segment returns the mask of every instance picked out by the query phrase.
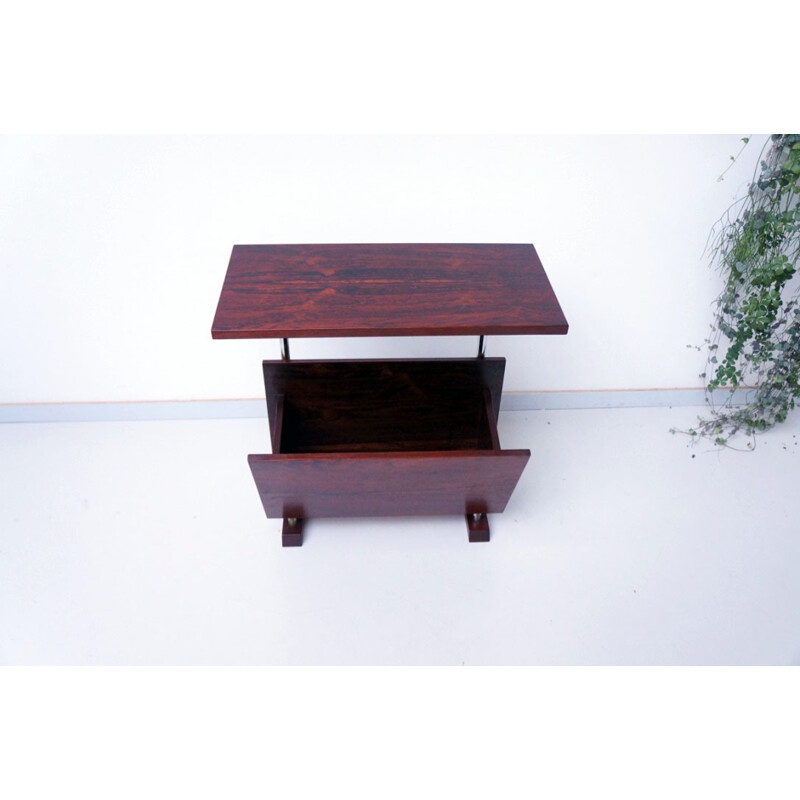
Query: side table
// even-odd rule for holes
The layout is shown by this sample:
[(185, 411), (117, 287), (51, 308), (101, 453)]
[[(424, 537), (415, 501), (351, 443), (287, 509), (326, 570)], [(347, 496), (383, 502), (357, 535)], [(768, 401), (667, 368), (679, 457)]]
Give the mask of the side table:
[[(304, 520), (315, 517), (464, 514), (471, 542), (490, 540), (487, 513), (503, 512), (529, 458), (530, 450), (502, 450), (496, 433), (506, 359), (484, 357), (485, 336), (513, 334), (566, 334), (569, 327), (533, 245), (526, 244), (340, 244), (332, 245), (234, 245), (211, 331), (213, 339), (281, 338), (281, 359), (262, 362), (272, 453), (247, 456), (267, 518), (283, 518), (282, 545), (301, 546)], [(326, 360), (290, 360), (290, 337), (431, 336), (437, 335), (479, 336), (478, 357), (458, 359)]]

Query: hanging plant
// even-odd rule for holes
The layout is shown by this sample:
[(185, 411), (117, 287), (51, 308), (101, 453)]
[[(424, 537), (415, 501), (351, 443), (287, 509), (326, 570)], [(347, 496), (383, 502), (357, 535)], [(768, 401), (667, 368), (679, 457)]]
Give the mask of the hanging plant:
[[(767, 142), (757, 172), (746, 193), (712, 229), (709, 246), (713, 264), (718, 267), (726, 283), (716, 302), (716, 312), (711, 334), (706, 341), (708, 356), (704, 377), (711, 417), (700, 420), (698, 426), (687, 433), (710, 438), (718, 445), (727, 445), (731, 437), (741, 432), (751, 437), (748, 447), (753, 447), (755, 434), (783, 421), (800, 397), (800, 282), (794, 279), (800, 255), (800, 134), (773, 134)], [(734, 391), (747, 390), (745, 405), (734, 405)]]

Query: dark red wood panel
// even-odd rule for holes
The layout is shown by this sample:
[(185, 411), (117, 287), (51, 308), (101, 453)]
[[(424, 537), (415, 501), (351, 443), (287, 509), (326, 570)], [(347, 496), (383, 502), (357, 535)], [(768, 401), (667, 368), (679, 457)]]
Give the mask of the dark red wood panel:
[[(263, 361), (263, 370), (274, 452), (306, 452), (477, 449), (491, 449), (502, 389), (505, 362), (503, 358), (466, 359), (279, 361)], [(491, 426), (487, 418), (485, 392), (489, 392), (493, 413)], [(279, 422), (282, 434), (276, 435)]]
[(213, 338), (256, 338), (534, 334), (567, 334), (568, 324), (532, 244), (335, 244), (331, 245), (237, 245), (233, 249), (212, 328)]
[(248, 460), (267, 518), (296, 517), (419, 516), (453, 514), (502, 512), (530, 456), (529, 450), (491, 450), (405, 453), (358, 453), (249, 455)]

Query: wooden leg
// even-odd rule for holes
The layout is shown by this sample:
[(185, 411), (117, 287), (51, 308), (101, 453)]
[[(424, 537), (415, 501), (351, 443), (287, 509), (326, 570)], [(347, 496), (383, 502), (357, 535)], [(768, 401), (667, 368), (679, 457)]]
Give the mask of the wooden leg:
[(466, 519), (469, 537), (469, 542), (490, 542), (490, 531), (488, 522), (488, 518), (486, 514), (467, 514)]
[(284, 518), (282, 530), (282, 547), (298, 547), (303, 545), (303, 520), (299, 518)]

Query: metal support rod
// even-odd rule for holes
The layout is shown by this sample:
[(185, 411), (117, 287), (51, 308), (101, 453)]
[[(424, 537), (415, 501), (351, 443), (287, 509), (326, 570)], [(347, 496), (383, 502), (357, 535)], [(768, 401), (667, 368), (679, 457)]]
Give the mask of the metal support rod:
[(289, 342), (288, 338), (281, 338), (281, 359), (285, 361), (289, 361), (290, 359)]
[(478, 350), (477, 358), (485, 358), (486, 342), (486, 338), (484, 335), (479, 335)]

